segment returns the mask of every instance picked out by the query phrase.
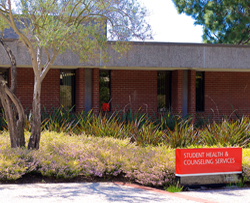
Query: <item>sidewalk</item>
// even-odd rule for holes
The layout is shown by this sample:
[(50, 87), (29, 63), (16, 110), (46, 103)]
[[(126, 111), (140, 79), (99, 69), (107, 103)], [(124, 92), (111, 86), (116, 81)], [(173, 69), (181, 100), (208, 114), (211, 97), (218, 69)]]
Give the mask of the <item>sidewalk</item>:
[(3, 203), (56, 203), (68, 203), (66, 202), (81, 203), (85, 202), (88, 203), (104, 203), (117, 202), (126, 203), (130, 202), (137, 203), (149, 203), (153, 202), (161, 203), (165, 202), (172, 203), (189, 203), (200, 202), (204, 203), (221, 202), (233, 202), (237, 201), (246, 202), (250, 202), (250, 189), (230, 190), (218, 190), (196, 191), (176, 193), (171, 193), (164, 191), (150, 188), (133, 184), (113, 183), (72, 183), (44, 184), (6, 184), (0, 185), (0, 202)]

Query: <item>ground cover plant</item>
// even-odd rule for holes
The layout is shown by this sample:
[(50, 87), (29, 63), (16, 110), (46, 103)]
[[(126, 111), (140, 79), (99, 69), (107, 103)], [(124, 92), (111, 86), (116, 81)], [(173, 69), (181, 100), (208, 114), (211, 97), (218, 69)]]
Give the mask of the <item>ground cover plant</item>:
[[(165, 145), (153, 146), (138, 146), (134, 143), (131, 143), (129, 139), (117, 139), (110, 137), (100, 137), (88, 136), (84, 134), (78, 135), (43, 131), (42, 135), (43, 137), (41, 148), (38, 150), (28, 150), (24, 148), (12, 149), (10, 147), (8, 133), (4, 132), (0, 134), (0, 182), (8, 180), (15, 180), (27, 174), (41, 174), (45, 177), (51, 177), (65, 179), (70, 179), (78, 176), (95, 177), (100, 177), (107, 180), (117, 176), (126, 178), (126, 180), (149, 186), (160, 186), (163, 188), (175, 187), (175, 175), (174, 177), (175, 163), (175, 156), (174, 149), (170, 148)], [(250, 149), (243, 149), (243, 176), (245, 181), (250, 181)], [(29, 132), (25, 132), (26, 138), (29, 138)]]
[[(42, 134), (43, 137), (40, 150), (28, 150), (24, 148), (10, 149), (8, 134), (4, 131), (0, 136), (0, 180), (14, 180), (21, 177), (26, 174), (31, 173), (40, 173), (44, 176), (49, 176), (66, 179), (75, 177), (79, 175), (100, 177), (107, 178), (114, 176), (122, 175), (129, 180), (145, 185), (166, 186), (174, 182), (174, 150), (165, 146), (153, 147), (141, 147), (131, 143), (128, 138), (123, 140), (106, 137), (105, 138), (90, 136), (83, 134), (79, 136), (73, 135), (67, 135), (63, 133), (44, 131)], [(30, 133), (26, 132), (26, 139)]]

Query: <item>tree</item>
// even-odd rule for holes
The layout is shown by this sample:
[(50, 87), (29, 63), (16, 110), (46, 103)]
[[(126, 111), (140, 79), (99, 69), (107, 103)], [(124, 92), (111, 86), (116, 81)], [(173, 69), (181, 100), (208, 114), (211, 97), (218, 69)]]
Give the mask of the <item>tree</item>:
[[(128, 41), (132, 39), (140, 39), (151, 38), (151, 29), (145, 19), (147, 12), (136, 0), (16, 0), (15, 2), (10, 0), (1, 0), (0, 7), (0, 18), (4, 20), (16, 33), (27, 49), (30, 55), (34, 74), (34, 86), (32, 110), (33, 117), (32, 122), (32, 128), (28, 146), (29, 149), (38, 149), (40, 140), (41, 128), (41, 106), (40, 102), (41, 90), (41, 84), (56, 58), (60, 54), (69, 49), (73, 52), (77, 53), (82, 61), (89, 61), (94, 58), (100, 57), (104, 58), (107, 57), (105, 50), (107, 46), (106, 28), (108, 31), (108, 38), (121, 43), (114, 43), (113, 48), (122, 54), (128, 47), (124, 41)], [(46, 57), (46, 62), (43, 64), (43, 53)]]
[(0, 31), (2, 35), (0, 38), (0, 43), (5, 50), (10, 60), (11, 66), (11, 72), (12, 78), (11, 82), (11, 86), (10, 90), (6, 84), (6, 82), (2, 76), (0, 76), (0, 100), (4, 109), (7, 122), (8, 122), (10, 139), (12, 148), (21, 147), (25, 146), (24, 128), (25, 122), (25, 116), (23, 108), (20, 102), (16, 96), (16, 90), (17, 86), (16, 77), (17, 73), (16, 68), (16, 61), (14, 56), (11, 50), (8, 45), (4, 42), (3, 37), (3, 31), (6, 26), (8, 27), (5, 23), (5, 22), (0, 19)]
[(195, 24), (203, 26), (203, 41), (206, 43), (214, 43), (237, 44), (248, 44), (250, 40), (250, 0), (186, 0), (173, 0), (174, 3), (179, 13), (185, 13), (195, 19)]

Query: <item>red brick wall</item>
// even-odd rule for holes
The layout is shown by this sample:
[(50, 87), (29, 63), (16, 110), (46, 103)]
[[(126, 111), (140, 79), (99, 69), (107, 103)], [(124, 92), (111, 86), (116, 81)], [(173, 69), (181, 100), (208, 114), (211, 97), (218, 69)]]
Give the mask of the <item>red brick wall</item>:
[(148, 71), (126, 70), (111, 70), (111, 84), (112, 110), (119, 107), (122, 111), (125, 107), (125, 110), (132, 109), (133, 113), (140, 108), (145, 112), (147, 111), (148, 113), (157, 112), (157, 71)]
[[(233, 108), (239, 113), (250, 115), (250, 73), (246, 72), (205, 72), (205, 110), (204, 114), (207, 116), (211, 115), (215, 118), (220, 118), (224, 115), (234, 115)], [(139, 109), (140, 107), (150, 113), (157, 112), (157, 71), (117, 70), (111, 70), (111, 84), (112, 110), (118, 105), (121, 110), (126, 106), (126, 109), (132, 108), (133, 112)], [(45, 78), (42, 84), (42, 91), (41, 102), (48, 110), (52, 106), (56, 107), (60, 105), (60, 69), (51, 69)], [(31, 109), (32, 105), (34, 77), (32, 68), (17, 68), (17, 95), (24, 107)], [(181, 113), (182, 109), (183, 74), (182, 70), (172, 71), (172, 107), (173, 113)], [(84, 87), (84, 69), (78, 69), (76, 72), (76, 108), (78, 112), (84, 110), (84, 98), (85, 94)], [(188, 114), (195, 114), (195, 71), (188, 71), (189, 82), (188, 93)], [(92, 104), (94, 112), (99, 112), (99, 69), (95, 68), (93, 71), (92, 77), (93, 81), (93, 87)]]
[(76, 70), (76, 93), (75, 91), (76, 95), (76, 112), (80, 112), (84, 110), (85, 106), (85, 70), (84, 68), (80, 68)]
[(94, 68), (92, 73), (92, 108), (94, 113), (98, 114), (99, 112), (99, 70), (98, 68)]
[(221, 118), (221, 116), (226, 115), (229, 117), (230, 115), (235, 116), (233, 112), (233, 107), (237, 113), (241, 114), (240, 111), (245, 115), (250, 115), (250, 72), (205, 72), (205, 115), (211, 115), (216, 118)]
[[(46, 76), (43, 82), (42, 81), (41, 101), (42, 109), (44, 105), (49, 110), (52, 106), (56, 107), (60, 106), (60, 70), (58, 69), (51, 69)], [(33, 91), (34, 81), (34, 77), (33, 70), (30, 68), (17, 68), (17, 96), (21, 102), (25, 110), (26, 109), (32, 109)]]
[(44, 104), (47, 109), (53, 107), (59, 107), (60, 105), (60, 70), (58, 69), (51, 69), (47, 74), (42, 83), (41, 100), (42, 108)]
[(32, 109), (33, 94), (34, 78), (33, 69), (29, 68), (17, 68), (17, 96), (20, 101), (22, 104), (24, 109)]
[(182, 115), (183, 99), (183, 71), (181, 70), (175, 70), (177, 71), (172, 71), (172, 111), (174, 114), (178, 114)]

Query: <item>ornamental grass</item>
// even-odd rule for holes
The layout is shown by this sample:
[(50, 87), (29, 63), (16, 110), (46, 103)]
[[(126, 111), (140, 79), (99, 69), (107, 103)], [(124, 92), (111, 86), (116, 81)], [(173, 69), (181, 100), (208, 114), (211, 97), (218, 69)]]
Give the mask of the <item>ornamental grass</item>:
[[(210, 120), (210, 122), (204, 121), (202, 127), (197, 127), (196, 123), (193, 122), (191, 117), (183, 118), (177, 115), (173, 115), (169, 112), (161, 113), (157, 118), (156, 113), (152, 118), (145, 114), (138, 112), (131, 113), (131, 111), (124, 112), (122, 111), (118, 111), (111, 114), (107, 113), (96, 115), (91, 112), (87, 114), (83, 112), (76, 114), (72, 112), (72, 109), (62, 108), (51, 108), (49, 111), (44, 108), (42, 112), (42, 121), (41, 130), (53, 131), (58, 133), (63, 132), (69, 134), (75, 134), (79, 135), (84, 134), (99, 137), (111, 137), (121, 139), (127, 139), (139, 146), (156, 146), (163, 143), (167, 146), (174, 148), (201, 145), (211, 146), (218, 145), (225, 147), (230, 146), (249, 147), (250, 139), (250, 119), (247, 117), (242, 117), (236, 120), (223, 119), (219, 121)], [(30, 132), (32, 115), (28, 113), (25, 129)], [(0, 121), (0, 129), (4, 130), (8, 130), (5, 118), (1, 116)], [(197, 121), (201, 123), (201, 118)]]

